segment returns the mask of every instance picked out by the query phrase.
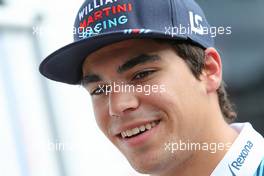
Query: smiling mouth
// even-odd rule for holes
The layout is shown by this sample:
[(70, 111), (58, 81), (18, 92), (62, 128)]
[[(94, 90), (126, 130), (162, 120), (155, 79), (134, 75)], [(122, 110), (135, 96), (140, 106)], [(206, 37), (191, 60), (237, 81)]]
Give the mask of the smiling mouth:
[(119, 137), (123, 139), (127, 139), (135, 137), (145, 133), (146, 132), (150, 130), (156, 126), (160, 123), (160, 120), (155, 121), (151, 122), (150, 122), (143, 125), (141, 125), (132, 129), (129, 129), (120, 133), (119, 136)]

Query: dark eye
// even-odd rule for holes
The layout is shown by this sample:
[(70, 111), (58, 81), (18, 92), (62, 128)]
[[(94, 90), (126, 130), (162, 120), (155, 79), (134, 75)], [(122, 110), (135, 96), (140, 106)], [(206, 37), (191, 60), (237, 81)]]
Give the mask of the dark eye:
[(104, 86), (100, 86), (96, 88), (96, 89), (92, 91), (91, 95), (93, 96), (94, 95), (100, 95), (107, 92), (110, 88), (110, 86), (102, 85)]
[(99, 95), (103, 93), (104, 92), (102, 88), (98, 87), (100, 88), (96, 88), (96, 89), (92, 91), (91, 95)]
[(142, 79), (146, 77), (155, 72), (155, 70), (146, 70), (148, 71), (143, 71), (136, 74), (133, 78), (133, 80), (137, 80)]

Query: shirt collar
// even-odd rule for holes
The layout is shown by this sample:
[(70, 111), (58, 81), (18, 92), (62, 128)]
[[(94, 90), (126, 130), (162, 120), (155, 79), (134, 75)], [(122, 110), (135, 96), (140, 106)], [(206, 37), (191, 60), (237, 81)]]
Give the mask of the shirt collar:
[(234, 123), (230, 125), (233, 129), (237, 131), (239, 134), (229, 150), (224, 157), (216, 167), (210, 176), (224, 176), (222, 175), (239, 176), (254, 175), (255, 171), (256, 171), (259, 164), (264, 156), (264, 138), (256, 131), (254, 129), (250, 123), (246, 122), (247, 123)]

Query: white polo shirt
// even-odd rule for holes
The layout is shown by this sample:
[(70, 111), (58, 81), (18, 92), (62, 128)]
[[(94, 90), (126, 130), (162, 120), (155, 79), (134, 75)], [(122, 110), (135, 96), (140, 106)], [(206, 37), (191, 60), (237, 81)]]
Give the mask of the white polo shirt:
[(230, 125), (230, 126), (237, 131), (239, 135), (232, 145), (228, 152), (226, 153), (224, 157), (216, 167), (210, 176), (264, 176), (264, 138), (256, 131), (255, 131), (250, 123), (234, 123)]

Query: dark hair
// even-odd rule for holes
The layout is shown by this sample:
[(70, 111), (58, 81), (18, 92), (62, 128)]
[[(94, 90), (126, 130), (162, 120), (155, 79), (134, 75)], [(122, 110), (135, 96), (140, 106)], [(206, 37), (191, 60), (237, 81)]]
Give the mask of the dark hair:
[[(201, 46), (188, 42), (184, 41), (164, 40), (159, 40), (159, 39), (155, 41), (162, 42), (166, 42), (173, 46), (176, 52), (187, 64), (194, 76), (199, 80), (199, 76), (200, 76), (205, 65), (204, 59), (205, 57), (205, 50)], [(237, 115), (234, 109), (233, 110), (234, 105), (230, 101), (225, 88), (226, 86), (224, 82), (223, 80), (217, 90), (218, 99), (220, 108), (226, 122), (230, 123), (234, 121)]]

